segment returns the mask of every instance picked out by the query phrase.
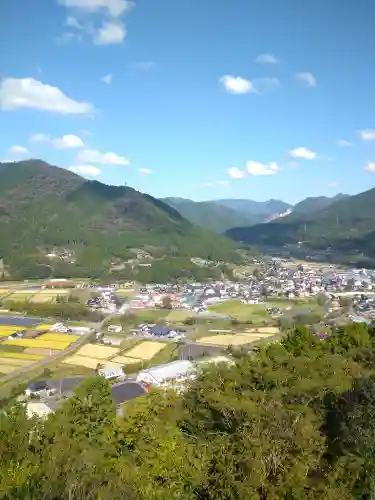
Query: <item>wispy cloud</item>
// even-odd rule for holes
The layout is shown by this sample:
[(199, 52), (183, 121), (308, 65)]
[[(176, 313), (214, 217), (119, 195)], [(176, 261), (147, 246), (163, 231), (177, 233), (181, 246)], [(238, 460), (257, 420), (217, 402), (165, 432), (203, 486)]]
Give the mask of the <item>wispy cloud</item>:
[(262, 64), (268, 64), (275, 65), (279, 63), (278, 59), (272, 54), (268, 53), (265, 53), (260, 55), (256, 58), (256, 62)]
[(343, 139), (339, 139), (336, 141), (336, 145), (340, 147), (351, 147), (353, 144), (349, 141)]
[(317, 81), (315, 77), (312, 73), (308, 72), (301, 72), (296, 74), (296, 78), (307, 87), (312, 88), (316, 87), (317, 85)]
[(375, 129), (365, 129), (358, 132), (360, 136), (363, 141), (375, 141)]
[(246, 172), (236, 167), (231, 167), (227, 171), (230, 178), (235, 180), (242, 179), (246, 176)]
[(112, 74), (108, 74), (108, 75), (102, 77), (101, 80), (103, 82), (107, 84), (108, 85), (110, 85), (111, 84), (113, 79), (113, 75)]
[(308, 148), (303, 147), (299, 147), (290, 151), (289, 154), (294, 158), (299, 158), (308, 160), (312, 160), (316, 158), (317, 154), (316, 156), (316, 152)]

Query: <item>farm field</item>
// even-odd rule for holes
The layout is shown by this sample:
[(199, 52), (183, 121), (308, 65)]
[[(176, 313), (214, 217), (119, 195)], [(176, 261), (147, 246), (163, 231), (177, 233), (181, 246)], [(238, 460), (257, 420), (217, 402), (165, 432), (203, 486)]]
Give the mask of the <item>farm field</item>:
[(192, 315), (191, 311), (183, 310), (172, 310), (165, 318), (166, 321), (172, 323), (177, 323), (185, 321), (187, 319), (192, 316)]
[(25, 339), (16, 339), (4, 341), (4, 345), (14, 345), (24, 347), (34, 347), (49, 348), (57, 350), (63, 350), (70, 346), (72, 342), (68, 341), (43, 340), (35, 339)]
[(27, 290), (17, 290), (12, 293), (6, 299), (17, 301), (28, 301), (37, 303), (50, 302), (55, 302), (58, 296), (63, 297), (68, 297), (72, 291), (63, 289), (59, 290), (42, 289), (38, 288), (34, 289), (31, 288)]
[(24, 349), (23, 353), (24, 352), (26, 354), (30, 354), (43, 356), (43, 357), (52, 355), (57, 354), (62, 351), (59, 351), (61, 350), (42, 348), (32, 347), (31, 347)]
[(3, 359), (9, 358), (18, 359), (22, 359), (28, 361), (37, 361), (44, 358), (44, 356), (30, 353), (20, 352), (17, 353), (4, 351), (0, 351), (0, 359), (5, 358)]
[(25, 330), (25, 327), (22, 327), (14, 325), (0, 325), (0, 338), (8, 337), (14, 333), (19, 332), (21, 332)]
[(135, 358), (139, 360), (150, 360), (166, 346), (165, 343), (149, 341), (144, 341), (146, 342), (142, 342), (133, 348), (126, 352), (127, 357)]
[(244, 304), (237, 300), (229, 300), (219, 304), (209, 307), (209, 311), (225, 314), (234, 318), (240, 321), (244, 321), (248, 320), (255, 321), (260, 321), (270, 319), (267, 311), (265, 305), (259, 304)]
[(259, 340), (263, 340), (270, 337), (276, 333), (245, 333), (234, 335), (231, 334), (227, 335), (216, 335), (212, 336), (204, 337), (198, 340), (197, 343), (202, 344), (228, 346), (230, 345), (235, 346), (248, 344)]
[(77, 351), (76, 355), (81, 356), (98, 359), (102, 361), (107, 360), (119, 353), (120, 349), (101, 345), (90, 344), (86, 344)]
[(135, 358), (128, 357), (124, 355), (122, 356), (117, 356), (113, 358), (113, 361), (122, 365), (135, 364), (139, 363), (140, 360)]

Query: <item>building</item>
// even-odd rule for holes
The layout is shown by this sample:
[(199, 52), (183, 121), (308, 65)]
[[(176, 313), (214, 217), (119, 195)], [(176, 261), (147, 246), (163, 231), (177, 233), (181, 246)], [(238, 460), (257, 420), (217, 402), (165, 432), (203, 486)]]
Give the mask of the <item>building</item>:
[(158, 387), (173, 385), (173, 384), (190, 379), (194, 377), (195, 369), (195, 365), (190, 361), (184, 360), (182, 361), (176, 361), (144, 370), (138, 373), (136, 381), (146, 385), (152, 385)]

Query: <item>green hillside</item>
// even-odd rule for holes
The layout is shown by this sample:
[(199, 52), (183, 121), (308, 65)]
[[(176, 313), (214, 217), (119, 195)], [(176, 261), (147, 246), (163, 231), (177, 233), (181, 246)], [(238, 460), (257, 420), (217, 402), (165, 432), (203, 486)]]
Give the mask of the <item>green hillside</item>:
[(235, 210), (212, 201), (195, 202), (188, 199), (168, 197), (161, 200), (169, 205), (179, 211), (181, 215), (191, 222), (204, 228), (209, 229), (218, 233), (222, 233), (231, 228), (243, 225), (255, 224), (262, 221), (262, 216), (256, 215), (247, 215), (240, 213)]
[[(238, 258), (235, 245), (228, 239), (196, 227), (181, 216), (177, 211), (161, 201), (128, 187), (107, 186), (96, 181), (88, 181), (66, 170), (51, 166), (39, 160), (29, 160), (24, 162), (0, 164), (0, 255), (4, 256), (5, 267), (13, 277), (33, 277), (47, 271), (43, 264), (52, 264), (57, 274), (72, 276), (97, 275), (114, 267), (122, 266), (127, 260), (135, 258), (140, 249), (155, 258), (198, 257), (215, 260)], [(50, 253), (58, 255), (52, 259), (46, 256)]]
[(301, 242), (307, 248), (322, 250), (330, 248), (334, 251), (350, 254), (363, 254), (370, 258), (374, 258), (375, 230), (375, 188), (357, 195), (343, 198), (330, 204), (326, 208), (306, 214), (302, 213), (298, 216), (294, 214), (268, 224), (263, 224), (250, 227), (240, 227), (229, 230), (226, 234), (235, 240), (255, 244), (275, 246), (279, 246)]

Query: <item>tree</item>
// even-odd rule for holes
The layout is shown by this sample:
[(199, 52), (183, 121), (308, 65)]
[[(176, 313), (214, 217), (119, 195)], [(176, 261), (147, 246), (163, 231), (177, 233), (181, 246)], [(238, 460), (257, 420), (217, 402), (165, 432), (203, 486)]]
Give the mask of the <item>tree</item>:
[(162, 305), (164, 309), (172, 309), (172, 301), (170, 296), (166, 295), (165, 295), (162, 300)]

